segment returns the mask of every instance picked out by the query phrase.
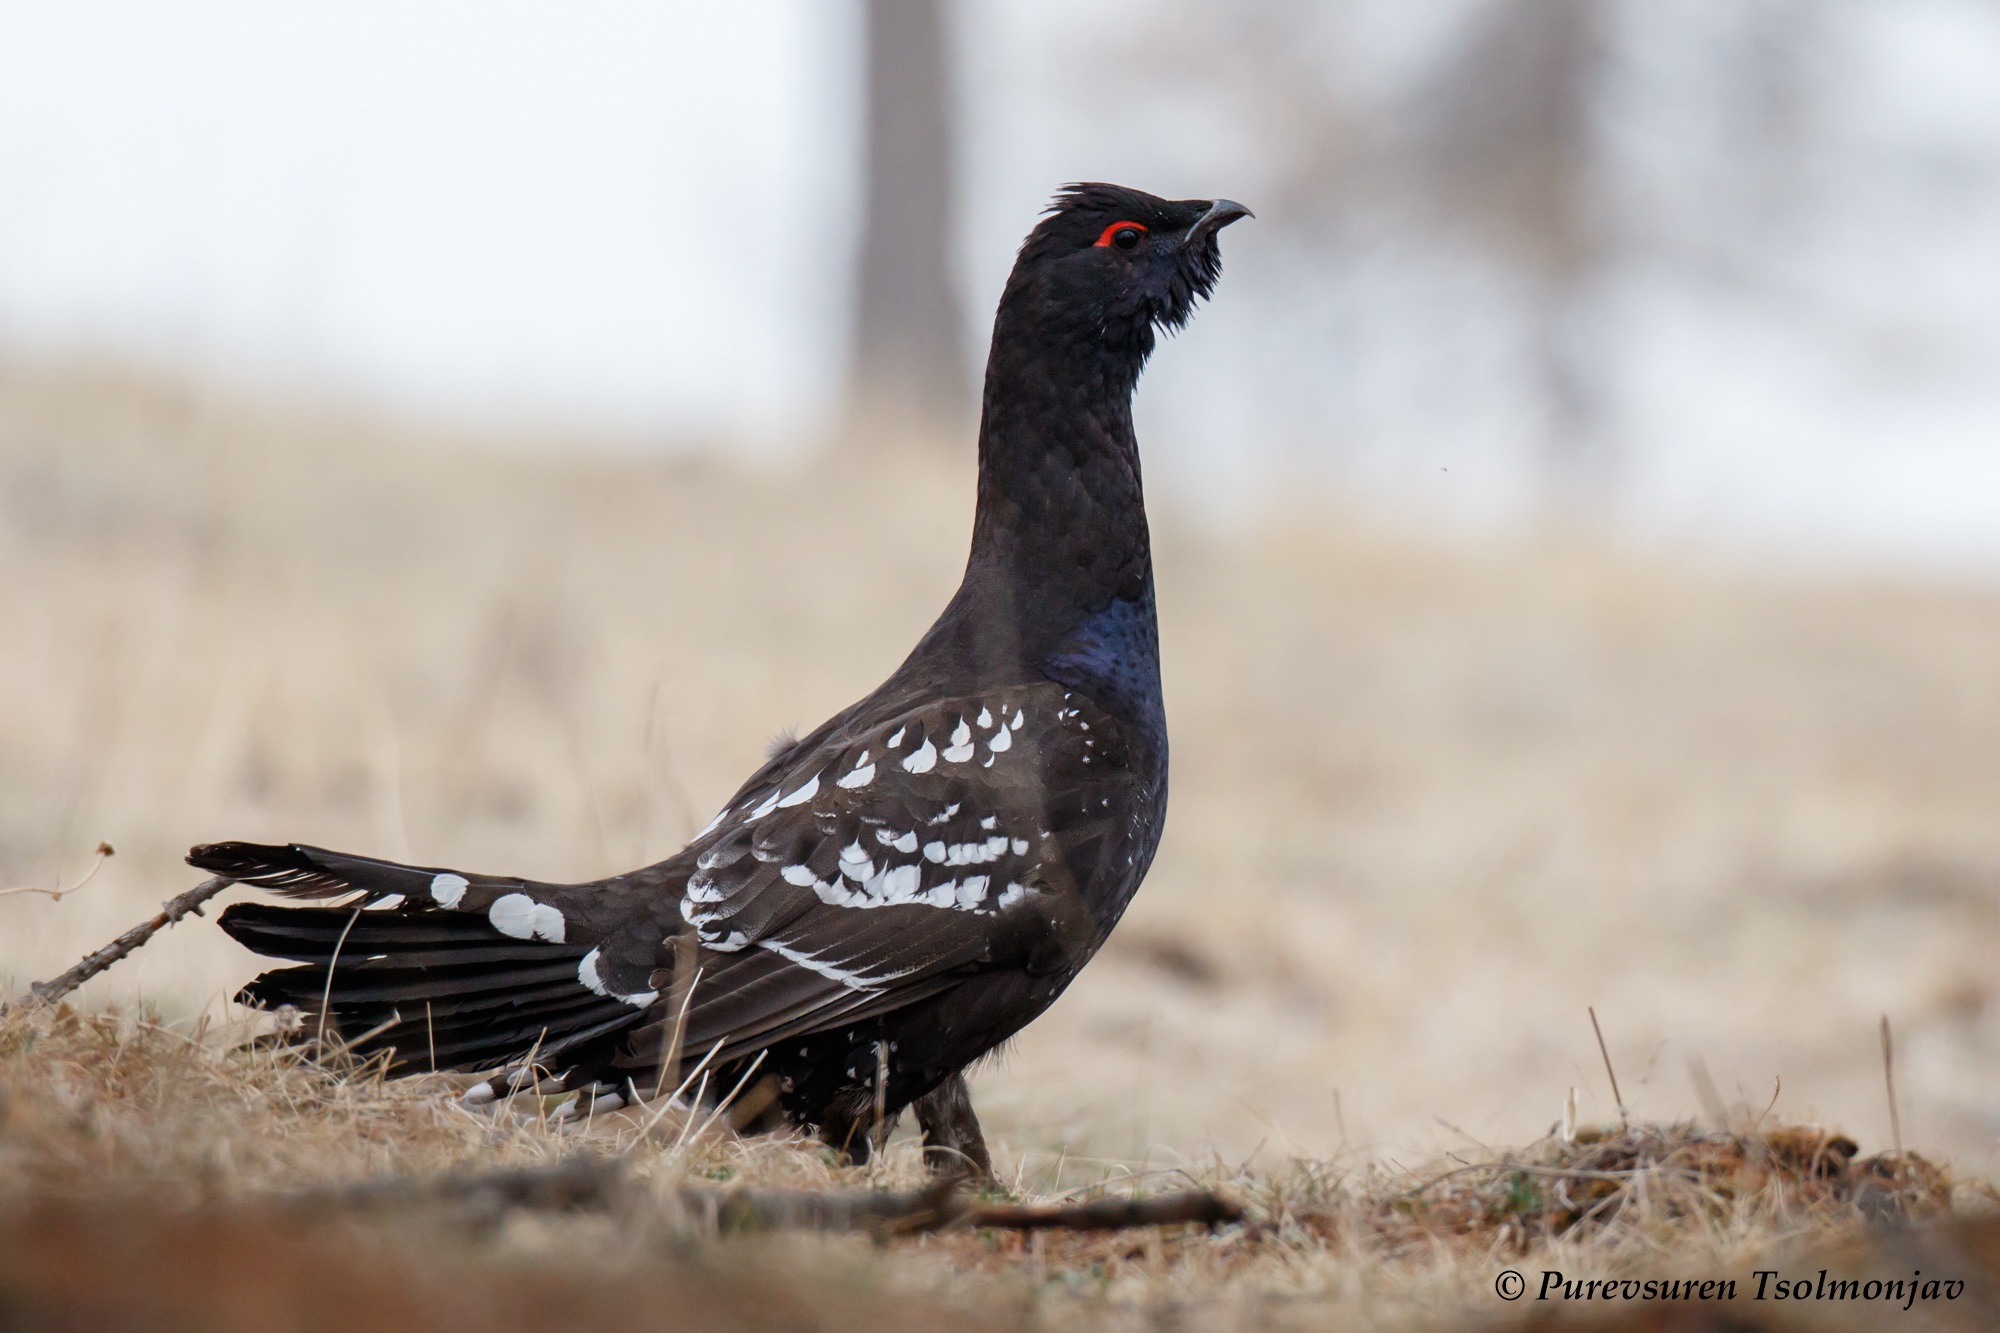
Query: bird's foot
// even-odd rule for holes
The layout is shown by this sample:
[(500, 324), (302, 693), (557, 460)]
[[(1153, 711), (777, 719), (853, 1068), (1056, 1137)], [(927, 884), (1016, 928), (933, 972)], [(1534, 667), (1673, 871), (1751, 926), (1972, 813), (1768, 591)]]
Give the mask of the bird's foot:
[(958, 1071), (913, 1104), (922, 1133), (925, 1162), (933, 1175), (956, 1179), (976, 1189), (998, 1187), (993, 1174), (990, 1155), (970, 1100), (969, 1089), (963, 1073)]

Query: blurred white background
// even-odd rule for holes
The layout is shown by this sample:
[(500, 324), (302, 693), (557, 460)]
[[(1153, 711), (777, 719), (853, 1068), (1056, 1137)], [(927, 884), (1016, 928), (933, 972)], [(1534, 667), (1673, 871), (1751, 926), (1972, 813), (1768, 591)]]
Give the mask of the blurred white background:
[[(1240, 501), (1304, 471), (1413, 521), (1511, 525), (1557, 513), (1600, 521), (1647, 541), (1991, 578), (2000, 572), (2000, 11), (1991, 0), (1482, 0), (1139, 4), (1133, 0), (968, 0), (946, 12), (957, 184), (950, 238), (970, 377), (1014, 246), (1054, 187), (1080, 177), (1249, 202), (1260, 219), (1231, 231), (1220, 299), (1158, 360), (1141, 397), (1142, 431), (1158, 483), (1181, 494)], [(827, 437), (841, 408), (862, 210), (864, 27), (861, 5), (764, 0), (757, 4), (297, 3), (0, 2), (0, 354), (15, 360), (108, 357), (224, 383), (359, 401), (481, 425), (554, 422), (646, 447), (800, 448)]]

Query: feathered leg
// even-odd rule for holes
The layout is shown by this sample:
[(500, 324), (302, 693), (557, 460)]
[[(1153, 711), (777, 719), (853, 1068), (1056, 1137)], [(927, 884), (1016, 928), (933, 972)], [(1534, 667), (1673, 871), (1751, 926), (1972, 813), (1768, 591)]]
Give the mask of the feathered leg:
[(963, 1072), (955, 1073), (913, 1104), (923, 1137), (925, 1159), (933, 1174), (960, 1176), (974, 1183), (989, 1184), (994, 1180), (989, 1152), (970, 1100), (969, 1089)]

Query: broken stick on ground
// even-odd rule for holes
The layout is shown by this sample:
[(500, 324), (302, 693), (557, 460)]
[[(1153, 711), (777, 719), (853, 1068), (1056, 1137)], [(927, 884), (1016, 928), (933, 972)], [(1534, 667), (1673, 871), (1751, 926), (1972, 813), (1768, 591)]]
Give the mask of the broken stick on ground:
[[(917, 1191), (839, 1191), (681, 1186), (673, 1195), (682, 1209), (721, 1232), (784, 1230), (869, 1231), (881, 1234), (911, 1234), (948, 1228), (1094, 1231), (1185, 1224), (1213, 1227), (1243, 1221), (1242, 1207), (1213, 1192), (1195, 1191), (1144, 1198), (1116, 1197), (1059, 1205), (1021, 1205), (985, 1202), (960, 1194), (951, 1181)], [(428, 1180), (399, 1178), (285, 1196), (279, 1206), (305, 1208), (319, 1214), (331, 1209), (404, 1208), (428, 1204), (461, 1207), (483, 1214), (509, 1207), (548, 1210), (584, 1210), (628, 1205), (643, 1198), (619, 1162), (580, 1157), (553, 1167), (453, 1174)]]
[(211, 878), (192, 889), (168, 900), (158, 914), (127, 931), (108, 944), (86, 956), (75, 966), (50, 981), (33, 983), (29, 991), (39, 1000), (52, 1001), (62, 998), (148, 942), (156, 934), (189, 914), (200, 915), (201, 906), (234, 882), (221, 878)]

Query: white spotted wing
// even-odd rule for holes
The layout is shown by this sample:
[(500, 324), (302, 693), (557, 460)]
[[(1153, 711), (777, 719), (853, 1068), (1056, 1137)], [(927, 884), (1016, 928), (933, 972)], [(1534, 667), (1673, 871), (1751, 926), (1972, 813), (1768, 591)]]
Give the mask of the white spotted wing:
[(1103, 795), (1120, 783), (1122, 755), (1098, 751), (1113, 742), (1097, 711), (1057, 685), (1037, 684), (924, 705), (868, 723), (843, 727), (796, 747), (753, 779), (690, 848), (695, 857), (681, 911), (707, 949), (731, 955), (763, 950), (843, 992), (881, 992), (982, 960), (1010, 913), (1061, 910), (1052, 901), (1077, 881), (1077, 837), (1085, 834), (1085, 853), (1116, 831), (1093, 829), (1094, 807), (1126, 806)]

